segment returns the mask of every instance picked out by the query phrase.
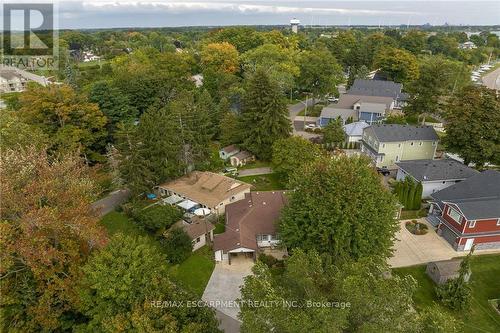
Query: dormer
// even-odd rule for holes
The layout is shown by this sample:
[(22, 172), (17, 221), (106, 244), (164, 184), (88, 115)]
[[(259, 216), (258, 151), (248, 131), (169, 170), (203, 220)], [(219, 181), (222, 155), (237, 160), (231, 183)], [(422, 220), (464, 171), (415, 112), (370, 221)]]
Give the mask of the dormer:
[(360, 110), (361, 106), (361, 101), (357, 101), (357, 102), (353, 104), (353, 109), (356, 110)]

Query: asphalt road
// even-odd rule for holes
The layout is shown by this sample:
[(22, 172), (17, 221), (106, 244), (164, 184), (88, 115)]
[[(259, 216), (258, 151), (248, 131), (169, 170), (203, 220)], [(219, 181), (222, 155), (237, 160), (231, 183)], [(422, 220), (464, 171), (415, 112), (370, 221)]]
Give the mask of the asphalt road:
[(238, 173), (238, 177), (250, 176), (261, 175), (270, 174), (273, 172), (271, 168), (269, 167), (259, 167), (261, 168), (256, 168), (240, 170)]
[(103, 216), (117, 208), (118, 206), (127, 201), (130, 196), (130, 191), (127, 189), (122, 189), (110, 193), (109, 195), (91, 204), (93, 210), (94, 209), (97, 212), (99, 216)]

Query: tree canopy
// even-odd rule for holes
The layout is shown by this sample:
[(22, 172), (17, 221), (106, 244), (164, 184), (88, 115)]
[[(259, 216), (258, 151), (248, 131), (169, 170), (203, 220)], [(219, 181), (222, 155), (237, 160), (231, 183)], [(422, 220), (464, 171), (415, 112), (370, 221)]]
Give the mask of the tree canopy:
[(381, 185), (380, 179), (373, 168), (369, 166), (370, 162), (367, 157), (339, 157), (333, 158), (325, 157), (303, 166), (292, 175), (289, 187), (294, 190), (289, 196), (289, 204), (283, 209), (279, 227), (280, 239), (288, 249), (301, 248), (306, 250), (315, 249), (321, 253), (328, 253), (339, 258), (351, 258), (355, 260), (365, 257), (377, 257), (383, 259), (390, 255), (395, 233), (399, 226), (395, 220), (396, 206), (396, 198)]

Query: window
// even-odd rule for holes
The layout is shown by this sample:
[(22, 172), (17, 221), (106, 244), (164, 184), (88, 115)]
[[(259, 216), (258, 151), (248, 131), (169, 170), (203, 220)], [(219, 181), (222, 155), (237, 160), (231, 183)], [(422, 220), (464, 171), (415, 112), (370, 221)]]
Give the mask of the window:
[(411, 142), (410, 145), (413, 146), (414, 144), (414, 142)]
[(398, 144), (398, 148), (402, 147), (401, 146), (401, 144)]
[(449, 207), (448, 210), (448, 216), (449, 216), (456, 222), (460, 224), (461, 224), (461, 215), (456, 210), (451, 207)]
[(399, 157), (400, 156), (396, 155), (396, 162), (399, 161)]
[(474, 228), (476, 223), (476, 222), (477, 221), (473, 220), (469, 222), (469, 228)]
[(382, 144), (382, 147), (385, 148), (385, 144)]
[(200, 237), (197, 237), (196, 239), (196, 243), (199, 243), (200, 241)]
[(422, 146), (423, 142), (419, 142), (419, 146)]

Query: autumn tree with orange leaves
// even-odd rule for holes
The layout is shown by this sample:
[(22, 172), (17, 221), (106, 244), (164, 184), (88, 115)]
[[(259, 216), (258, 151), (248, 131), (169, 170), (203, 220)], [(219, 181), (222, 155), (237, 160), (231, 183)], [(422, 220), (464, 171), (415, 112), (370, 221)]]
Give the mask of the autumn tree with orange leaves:
[(103, 246), (107, 241), (105, 232), (98, 224), (98, 218), (92, 213), (90, 203), (95, 198), (96, 188), (88, 173), (88, 169), (82, 162), (81, 158), (74, 154), (50, 158), (44, 150), (33, 148), (15, 150), (8, 149), (1, 152), (1, 187), (0, 258), (1, 308), (0, 331), (22, 331), (26, 332), (63, 330), (72, 326), (75, 317), (73, 309), (78, 300), (75, 287), (82, 274), (80, 268), (86, 261), (92, 251)]

